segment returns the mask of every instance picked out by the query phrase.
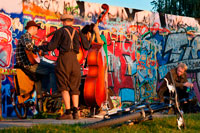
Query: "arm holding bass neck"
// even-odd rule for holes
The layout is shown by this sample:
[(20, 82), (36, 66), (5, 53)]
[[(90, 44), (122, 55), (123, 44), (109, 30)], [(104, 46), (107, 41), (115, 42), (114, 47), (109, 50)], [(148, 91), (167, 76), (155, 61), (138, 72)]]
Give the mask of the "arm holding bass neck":
[(95, 38), (96, 36), (97, 43), (98, 43), (103, 45), (104, 43), (100, 36), (100, 35), (99, 31), (100, 33), (98, 26), (98, 21), (94, 26)]

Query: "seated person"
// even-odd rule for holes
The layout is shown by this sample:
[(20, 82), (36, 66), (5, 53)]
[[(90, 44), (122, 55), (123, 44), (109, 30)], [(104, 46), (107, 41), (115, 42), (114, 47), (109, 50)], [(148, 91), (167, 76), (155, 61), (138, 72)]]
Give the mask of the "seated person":
[[(178, 99), (180, 100), (184, 98), (186, 98), (186, 100), (189, 96), (187, 92), (187, 88), (189, 87), (192, 88), (193, 86), (193, 84), (188, 82), (187, 79), (187, 74), (186, 72), (187, 68), (186, 64), (182, 63), (180, 63), (179, 65), (178, 63), (178, 67), (170, 70), (165, 77), (168, 80), (169, 84), (173, 84), (172, 79), (173, 77), (175, 86), (177, 91)], [(159, 97), (161, 102), (164, 102), (164, 96), (169, 96), (169, 91), (167, 87), (166, 81), (163, 81), (163, 82), (160, 87), (157, 93)], [(171, 79), (171, 77), (172, 75), (172, 78)], [(171, 75), (170, 74), (171, 71)]]
[[(29, 77), (33, 77), (33, 75), (41, 75), (43, 76), (48, 75), (50, 76), (45, 76), (52, 80), (48, 82), (51, 84), (52, 90), (56, 90), (56, 82), (54, 69), (54, 65), (41, 60), (40, 63), (38, 63), (34, 64), (29, 61), (28, 56), (25, 51), (29, 51), (34, 53), (35, 50), (36, 52), (37, 46), (36, 48), (33, 38), (32, 40), (32, 36), (36, 35), (38, 32), (38, 28), (41, 26), (37, 25), (34, 21), (29, 21), (26, 26), (25, 29), (27, 30), (26, 33), (21, 36), (16, 47), (16, 66), (17, 66), (23, 70), (26, 74), (29, 73), (28, 75)], [(40, 81), (38, 81), (37, 83), (36, 81), (36, 86), (37, 98), (41, 98), (42, 97), (42, 93), (41, 90), (42, 86)]]

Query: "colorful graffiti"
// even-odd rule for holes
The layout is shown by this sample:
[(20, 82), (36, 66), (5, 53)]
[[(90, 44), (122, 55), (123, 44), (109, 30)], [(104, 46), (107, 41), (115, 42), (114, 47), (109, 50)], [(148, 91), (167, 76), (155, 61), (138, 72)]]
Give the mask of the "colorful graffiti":
[[(1, 10), (2, 13), (0, 13), (0, 67), (3, 68), (13, 68), (14, 66), (15, 60), (14, 55), (15, 57), (15, 49), (17, 42), (17, 41), (21, 35), (23, 30), (23, 24), (21, 23), (22, 19), (22, 12), (21, 14), (11, 13), (10, 14), (5, 12), (4, 10)], [(1, 90), (2, 94), (2, 116), (4, 117), (11, 116), (15, 116), (15, 111), (14, 113), (13, 107), (11, 103), (10, 96), (10, 89), (14, 88), (13, 87), (13, 80), (12, 76), (3, 76), (2, 82), (2, 86)]]
[(1, 29), (0, 36), (0, 56), (4, 58), (1, 58), (0, 61), (0, 66), (3, 67), (8, 67), (10, 64), (11, 57), (12, 45), (11, 46), (12, 37), (10, 29), (11, 25), (11, 19), (7, 16), (3, 14), (0, 14), (0, 31)]
[[(108, 86), (117, 94), (121, 96), (121, 100), (124, 101), (138, 102), (156, 97), (156, 91), (159, 87), (166, 73), (172, 68), (176, 67), (179, 62), (185, 62), (188, 66), (188, 80), (194, 83), (194, 88), (200, 102), (200, 77), (200, 50), (200, 24), (193, 18), (171, 15), (126, 8), (110, 6), (109, 13), (99, 25), (101, 34), (104, 34), (107, 40), (108, 50)], [(74, 26), (81, 29), (85, 24), (95, 23), (99, 14), (102, 10), (100, 4), (71, 0), (45, 0), (41, 1), (37, 0), (23, 0), (21, 4), (22, 8), (21, 14), (6, 12), (5, 6), (1, 8), (4, 13), (0, 13), (0, 67), (6, 68), (11, 67), (15, 64), (14, 56), (15, 46), (17, 41), (24, 30), (23, 27), (29, 20), (33, 20), (40, 24), (42, 28), (39, 30), (38, 37), (39, 37), (38, 42), (46, 37), (45, 36), (54, 31), (62, 26), (61, 22), (59, 21), (60, 15), (66, 12), (70, 12), (74, 14), (75, 18), (75, 24)], [(43, 60), (50, 62), (55, 62), (59, 53), (55, 50), (44, 56)], [(10, 80), (6, 77), (2, 84), (3, 88), (7, 88), (8, 90), (12, 87), (10, 84)], [(8, 96), (10, 91), (3, 93), (3, 97)], [(4, 99), (4, 104), (10, 105)], [(47, 42), (52, 38), (48, 37)]]
[[(17, 41), (20, 37), (23, 31), (23, 23), (22, 18), (23, 20), (22, 5), (22, 1), (20, 0), (10, 1), (12, 0), (3, 0), (5, 1), (1, 1), (0, 8), (0, 67), (3, 68), (13, 68), (15, 63), (15, 50), (17, 42)], [(10, 90), (14, 87), (13, 81), (13, 77), (11, 76), (2, 76), (2, 85), (1, 89), (2, 99), (2, 115), (3, 117), (12, 116), (16, 116), (12, 105), (10, 100), (11, 96)]]

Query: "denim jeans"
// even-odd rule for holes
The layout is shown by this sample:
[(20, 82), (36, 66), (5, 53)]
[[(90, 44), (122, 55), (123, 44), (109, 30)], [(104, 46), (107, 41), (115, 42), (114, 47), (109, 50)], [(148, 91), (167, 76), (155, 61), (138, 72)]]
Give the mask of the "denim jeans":
[(30, 67), (30, 71), (34, 72), (42, 76), (41, 81), (42, 85), (42, 89), (45, 91), (48, 91), (49, 93), (50, 89), (51, 88), (52, 88), (52, 92), (56, 92), (57, 90), (56, 82), (55, 69), (54, 64), (49, 63), (45, 61), (41, 60), (39, 64), (36, 64)]

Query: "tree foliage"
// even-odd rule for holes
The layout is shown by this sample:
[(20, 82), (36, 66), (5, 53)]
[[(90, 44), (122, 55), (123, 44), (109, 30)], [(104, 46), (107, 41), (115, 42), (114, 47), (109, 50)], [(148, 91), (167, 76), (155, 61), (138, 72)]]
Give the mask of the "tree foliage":
[(200, 18), (200, 0), (154, 0), (150, 3), (153, 5), (153, 10), (161, 13), (171, 14), (183, 16), (187, 16), (191, 17)]

